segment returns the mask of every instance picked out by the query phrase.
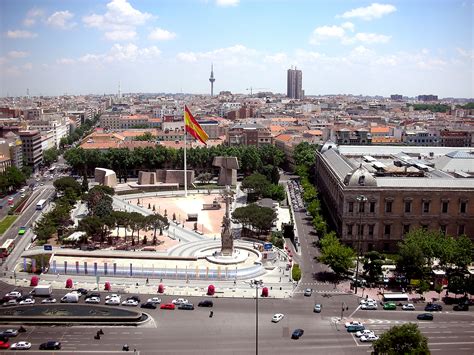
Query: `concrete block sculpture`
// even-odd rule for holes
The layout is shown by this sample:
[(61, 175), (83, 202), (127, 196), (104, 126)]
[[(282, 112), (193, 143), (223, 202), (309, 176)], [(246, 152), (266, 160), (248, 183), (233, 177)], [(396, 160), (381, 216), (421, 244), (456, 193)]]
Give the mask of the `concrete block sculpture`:
[(239, 169), (239, 165), (237, 157), (227, 157), (219, 156), (214, 158), (212, 165), (220, 168), (220, 171), (218, 181), (218, 185), (221, 186), (232, 185), (236, 185), (237, 181), (237, 169)]

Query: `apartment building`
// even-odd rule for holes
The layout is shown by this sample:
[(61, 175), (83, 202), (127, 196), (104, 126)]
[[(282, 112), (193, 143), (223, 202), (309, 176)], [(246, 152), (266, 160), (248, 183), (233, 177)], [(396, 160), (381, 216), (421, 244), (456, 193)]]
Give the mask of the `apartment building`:
[(23, 145), (23, 152), (24, 162), (28, 165), (32, 167), (35, 172), (38, 168), (42, 161), (42, 141), (40, 132), (36, 130), (29, 131), (21, 131), (18, 133)]
[(231, 146), (236, 145), (252, 145), (257, 147), (268, 144), (273, 144), (273, 138), (269, 129), (262, 125), (255, 123), (240, 123), (230, 126), (226, 134), (226, 143)]
[(9, 158), (12, 166), (16, 166), (18, 169), (22, 169), (23, 165), (23, 153), (22, 142), (20, 138), (16, 135), (10, 132), (5, 135), (4, 139), (0, 139), (0, 155), (4, 156)]

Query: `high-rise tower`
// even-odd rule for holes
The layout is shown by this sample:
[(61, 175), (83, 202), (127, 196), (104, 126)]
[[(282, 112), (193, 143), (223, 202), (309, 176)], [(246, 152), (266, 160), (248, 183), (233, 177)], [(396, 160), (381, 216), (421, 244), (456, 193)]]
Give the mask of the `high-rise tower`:
[(215, 81), (213, 70), (213, 64), (211, 64), (211, 72), (209, 80), (211, 84), (211, 98), (213, 95), (213, 85)]
[(292, 99), (296, 99), (300, 100), (303, 99), (304, 93), (302, 89), (302, 72), (301, 70), (297, 70), (295, 66), (295, 69), (288, 69), (287, 78), (287, 96)]

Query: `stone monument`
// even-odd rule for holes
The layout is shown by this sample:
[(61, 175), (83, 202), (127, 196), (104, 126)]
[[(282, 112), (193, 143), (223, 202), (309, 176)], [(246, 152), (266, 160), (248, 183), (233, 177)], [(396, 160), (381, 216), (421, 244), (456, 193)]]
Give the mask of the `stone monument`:
[(115, 173), (113, 170), (102, 168), (95, 168), (94, 175), (94, 181), (99, 183), (100, 184), (114, 188), (117, 186), (117, 178)]
[(237, 181), (237, 169), (239, 169), (239, 165), (238, 162), (237, 157), (227, 157), (219, 156), (214, 158), (212, 165), (220, 168), (220, 171), (218, 181), (218, 185), (221, 186), (232, 185), (236, 185)]
[(230, 188), (228, 185), (224, 194), (225, 198), (226, 210), (225, 215), (223, 219), (221, 235), (221, 256), (232, 256), (234, 251), (233, 241), (233, 237), (230, 228), (230, 205), (231, 193)]

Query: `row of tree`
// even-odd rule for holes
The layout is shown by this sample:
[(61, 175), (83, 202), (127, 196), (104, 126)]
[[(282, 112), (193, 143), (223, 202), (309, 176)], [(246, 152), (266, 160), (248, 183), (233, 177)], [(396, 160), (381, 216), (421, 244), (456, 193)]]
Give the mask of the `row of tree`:
[[(99, 167), (111, 169), (115, 171), (120, 181), (136, 174), (139, 170), (168, 169), (183, 169), (184, 157), (184, 150), (164, 147), (159, 144), (155, 147), (137, 148), (132, 151), (124, 148), (116, 149), (110, 149), (106, 151), (94, 150), (85, 150), (81, 148), (72, 148), (65, 152), (64, 157), (67, 162), (78, 175), (92, 176), (95, 168)], [(260, 147), (246, 146), (226, 146), (222, 145), (209, 147), (195, 147), (187, 150), (187, 160), (188, 168), (196, 170), (196, 174), (217, 170), (211, 166), (215, 156), (237, 156), (240, 166), (239, 172), (248, 175), (254, 172), (259, 172), (267, 176), (274, 176), (274, 167), (280, 166), (284, 160), (284, 153), (278, 148), (272, 145), (265, 145)]]
[(249, 232), (253, 232), (259, 235), (267, 234), (272, 228), (273, 224), (277, 217), (275, 211), (271, 208), (265, 207), (261, 207), (255, 204), (250, 204), (246, 206), (236, 208), (232, 214), (232, 219), (234, 223), (238, 223), (242, 224), (242, 233), (244, 236)]
[[(263, 175), (259, 173), (255, 173), (243, 179), (241, 187), (246, 190), (247, 190), (249, 199), (255, 201), (261, 198), (270, 198), (279, 201), (285, 200), (285, 190), (282, 185), (278, 184), (279, 174), (278, 170), (275, 166), (277, 176), (271, 181)], [(276, 183), (272, 183), (272, 181), (276, 181)]]
[(13, 166), (7, 168), (4, 172), (0, 174), (0, 193), (3, 195), (20, 188), (26, 183), (27, 177), (21, 169), (20, 171), (17, 167)]
[(93, 129), (97, 123), (99, 119), (100, 115), (96, 114), (92, 120), (86, 119), (85, 121), (81, 126), (77, 128), (67, 136), (60, 139), (59, 145), (62, 150), (67, 146), (71, 145), (83, 138), (87, 135), (90, 134)]

